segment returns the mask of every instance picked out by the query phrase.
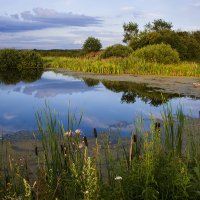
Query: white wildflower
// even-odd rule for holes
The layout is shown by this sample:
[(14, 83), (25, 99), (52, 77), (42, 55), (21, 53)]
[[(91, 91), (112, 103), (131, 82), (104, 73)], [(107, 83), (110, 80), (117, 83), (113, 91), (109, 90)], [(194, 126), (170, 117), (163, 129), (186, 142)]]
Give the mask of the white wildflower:
[(81, 134), (81, 130), (80, 129), (76, 129), (75, 132), (78, 136), (79, 135)]
[(66, 132), (65, 131), (64, 136), (70, 137), (72, 135), (72, 131), (70, 130)]
[(122, 180), (122, 177), (121, 176), (117, 176), (116, 175), (115, 180)]

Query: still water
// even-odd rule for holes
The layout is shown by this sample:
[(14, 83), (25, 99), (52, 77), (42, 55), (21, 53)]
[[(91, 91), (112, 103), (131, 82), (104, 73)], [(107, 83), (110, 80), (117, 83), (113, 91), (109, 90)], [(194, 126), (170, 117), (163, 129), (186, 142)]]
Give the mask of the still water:
[(156, 92), (153, 88), (149, 88), (144, 84), (140, 84), (125, 82), (100, 81), (92, 79), (79, 79), (72, 76), (62, 74), (51, 71), (44, 72), (30, 72), (29, 74), (19, 75), (11, 73), (7, 74), (0, 74), (0, 129), (5, 133), (14, 133), (23, 130), (28, 131), (37, 130), (35, 115), (36, 111), (43, 109), (45, 106), (45, 102), (59, 114), (59, 119), (65, 124), (67, 124), (67, 120), (68, 108), (79, 117), (83, 112), (83, 117), (80, 126), (85, 135), (91, 135), (93, 128), (97, 128), (97, 130), (102, 131), (108, 130), (115, 131), (120, 129), (120, 132), (125, 135), (128, 135), (133, 124), (137, 117), (143, 116), (144, 120), (144, 126), (148, 128), (149, 124), (149, 120), (152, 113), (158, 120), (161, 116), (163, 97), (165, 98), (166, 102), (171, 104), (174, 111), (175, 111), (178, 105), (181, 104), (185, 114), (195, 118), (199, 117), (200, 100), (193, 99), (190, 97), (179, 96), (178, 94), (171, 94), (163, 93), (161, 97), (160, 92)]

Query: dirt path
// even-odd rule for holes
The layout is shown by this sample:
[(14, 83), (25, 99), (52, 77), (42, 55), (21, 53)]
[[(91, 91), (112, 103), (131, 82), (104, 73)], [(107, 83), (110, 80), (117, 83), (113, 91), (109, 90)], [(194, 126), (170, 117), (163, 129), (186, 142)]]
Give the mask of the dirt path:
[(70, 71), (63, 69), (52, 69), (56, 72), (73, 76), (79, 78), (91, 78), (100, 80), (121, 81), (125, 81), (139, 83), (143, 83), (148, 84), (146, 85), (150, 87), (154, 87), (159, 91), (169, 93), (175, 93), (186, 96), (192, 96), (198, 98), (200, 98), (200, 87), (196, 87), (192, 84), (195, 83), (200, 83), (200, 78), (196, 77), (172, 77), (160, 76), (140, 75), (103, 75), (87, 73), (75, 72)]

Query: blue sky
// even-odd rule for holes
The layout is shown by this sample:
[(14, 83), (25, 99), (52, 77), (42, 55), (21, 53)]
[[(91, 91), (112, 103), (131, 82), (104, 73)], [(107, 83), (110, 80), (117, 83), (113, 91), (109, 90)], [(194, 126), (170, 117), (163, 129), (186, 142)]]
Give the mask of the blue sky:
[(200, 30), (200, 0), (103, 0), (99, 1), (89, 0), (19, 0), (0, 0), (1, 5), (0, 10), (0, 48), (10, 47), (17, 48), (27, 48), (50, 49), (55, 48), (68, 49), (81, 48), (84, 41), (88, 36), (93, 36), (99, 38), (102, 42), (104, 47), (117, 43), (121, 43), (123, 38), (123, 31), (122, 26), (124, 22), (134, 21), (138, 23), (141, 29), (142, 29), (144, 25), (150, 21), (161, 18), (174, 24), (174, 29), (189, 30)]

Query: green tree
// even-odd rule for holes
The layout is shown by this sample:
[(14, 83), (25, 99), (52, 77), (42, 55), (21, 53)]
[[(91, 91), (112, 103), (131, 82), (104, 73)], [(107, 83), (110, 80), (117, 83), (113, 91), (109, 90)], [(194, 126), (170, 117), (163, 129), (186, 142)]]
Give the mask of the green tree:
[(192, 33), (192, 35), (200, 45), (200, 31), (196, 31)]
[(102, 47), (102, 45), (99, 39), (92, 37), (88, 37), (84, 43), (82, 49), (87, 52), (94, 52), (99, 51)]
[(150, 23), (149, 21), (149, 23), (145, 25), (145, 30), (148, 31), (153, 31), (158, 32), (166, 30), (171, 30), (173, 26), (171, 22), (166, 22), (165, 20), (161, 19), (158, 19), (154, 20), (154, 21)]
[(138, 24), (133, 22), (130, 22), (126, 24), (125, 22), (123, 26), (124, 31), (124, 35), (123, 35), (124, 37), (123, 42), (129, 44), (129, 43), (132, 39), (138, 35), (139, 31)]

